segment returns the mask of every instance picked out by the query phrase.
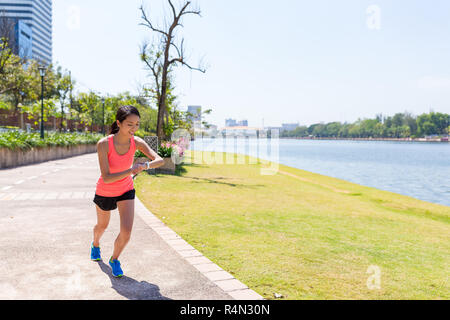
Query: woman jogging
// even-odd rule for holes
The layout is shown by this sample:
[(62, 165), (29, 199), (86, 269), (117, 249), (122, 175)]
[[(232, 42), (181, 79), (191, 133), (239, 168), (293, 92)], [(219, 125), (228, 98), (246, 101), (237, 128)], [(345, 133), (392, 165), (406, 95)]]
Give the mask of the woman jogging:
[[(101, 175), (98, 180), (94, 200), (97, 213), (97, 223), (94, 229), (94, 239), (91, 245), (91, 260), (97, 261), (101, 260), (100, 251), (100, 239), (109, 224), (111, 210), (118, 208), (120, 216), (120, 232), (114, 243), (114, 250), (109, 262), (112, 269), (112, 275), (120, 278), (123, 274), (118, 258), (130, 239), (134, 217), (134, 205), (135, 191), (132, 176), (146, 169), (159, 167), (164, 164), (164, 160), (154, 151), (150, 148), (144, 140), (133, 135), (139, 128), (140, 114), (134, 106), (121, 106), (117, 112), (116, 119), (111, 128), (110, 135), (100, 140), (97, 144), (97, 149)], [(133, 165), (134, 155), (137, 148), (153, 161), (145, 163), (137, 163)]]

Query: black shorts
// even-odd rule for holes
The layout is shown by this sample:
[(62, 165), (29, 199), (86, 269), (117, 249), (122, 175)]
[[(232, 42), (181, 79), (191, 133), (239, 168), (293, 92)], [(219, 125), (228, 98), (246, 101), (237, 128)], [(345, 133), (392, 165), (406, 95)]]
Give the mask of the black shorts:
[(135, 199), (135, 189), (132, 189), (119, 196), (113, 197), (108, 197), (100, 196), (96, 194), (95, 195), (93, 202), (99, 206), (102, 210), (106, 211), (115, 210), (117, 207), (117, 203), (118, 201), (129, 200)]

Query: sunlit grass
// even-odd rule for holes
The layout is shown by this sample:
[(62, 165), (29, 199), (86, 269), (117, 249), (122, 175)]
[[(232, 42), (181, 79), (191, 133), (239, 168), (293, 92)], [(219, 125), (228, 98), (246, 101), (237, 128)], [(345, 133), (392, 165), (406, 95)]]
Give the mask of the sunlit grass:
[[(186, 164), (177, 170), (177, 175), (139, 175), (135, 183), (138, 196), (147, 208), (204, 255), (267, 299), (274, 299), (274, 293), (281, 293), (286, 299), (450, 299), (449, 275), (450, 231), (450, 207), (430, 203), (405, 196), (364, 186), (282, 165), (276, 175), (260, 175), (263, 164), (248, 164), (250, 158), (246, 157), (246, 164)], [(380, 289), (368, 289), (367, 282), (370, 275), (367, 271), (372, 264), (381, 269)]]

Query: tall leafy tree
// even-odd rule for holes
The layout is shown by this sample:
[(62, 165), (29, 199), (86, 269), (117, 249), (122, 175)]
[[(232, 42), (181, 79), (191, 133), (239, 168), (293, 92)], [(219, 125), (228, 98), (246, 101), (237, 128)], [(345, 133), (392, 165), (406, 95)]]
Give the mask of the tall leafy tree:
[(66, 111), (66, 105), (69, 101), (70, 97), (70, 93), (73, 89), (74, 84), (68, 71), (67, 70), (63, 70), (61, 66), (58, 66), (56, 72), (56, 94), (59, 101), (60, 109), (61, 109), (60, 116), (61, 120), (60, 125), (60, 131), (62, 131), (66, 125), (66, 121), (64, 119)]

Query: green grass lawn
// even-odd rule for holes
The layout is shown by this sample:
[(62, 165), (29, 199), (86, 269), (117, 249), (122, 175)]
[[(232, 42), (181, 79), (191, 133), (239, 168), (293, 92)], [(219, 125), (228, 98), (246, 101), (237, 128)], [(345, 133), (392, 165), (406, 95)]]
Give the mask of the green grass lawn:
[[(205, 256), (267, 299), (274, 299), (274, 293), (281, 293), (284, 299), (450, 299), (449, 273), (450, 267), (450, 207), (434, 204), (409, 197), (360, 185), (282, 165), (276, 175), (260, 175), (260, 169), (268, 166), (263, 163), (250, 164), (247, 155), (245, 164), (205, 164), (200, 161), (182, 165), (177, 171), (177, 175), (139, 175), (135, 182), (137, 195), (147, 208)], [(379, 267), (380, 272), (380, 289), (369, 289), (367, 283), (372, 274), (366, 272), (371, 265)]]

